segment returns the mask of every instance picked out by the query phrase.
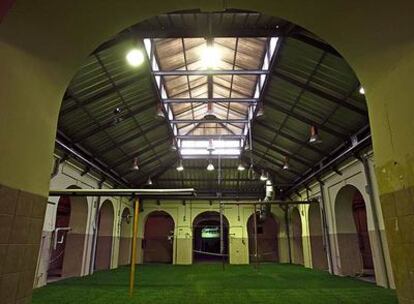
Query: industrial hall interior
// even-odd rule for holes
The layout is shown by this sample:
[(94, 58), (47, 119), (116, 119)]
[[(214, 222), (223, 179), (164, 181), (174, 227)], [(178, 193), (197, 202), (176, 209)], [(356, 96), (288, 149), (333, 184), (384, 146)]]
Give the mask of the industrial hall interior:
[(197, 304), (291, 303), (334, 304), (414, 304), (414, 85), (414, 4), (409, 1), (336, 1), (194, 0), (148, 1), (137, 0), (101, 1), (0, 0), (0, 304), (94, 303)]

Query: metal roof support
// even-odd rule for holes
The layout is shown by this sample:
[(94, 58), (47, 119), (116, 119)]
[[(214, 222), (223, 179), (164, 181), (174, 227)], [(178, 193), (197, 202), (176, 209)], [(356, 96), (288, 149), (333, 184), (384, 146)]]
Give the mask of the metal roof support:
[(112, 180), (119, 185), (123, 186), (127, 186), (129, 184), (128, 183), (124, 178), (120, 176), (116, 173), (115, 174), (111, 173), (111, 171), (106, 168), (96, 164), (81, 153), (73, 148), (70, 147), (61, 141), (60, 139), (56, 138), (55, 144), (58, 146), (66, 152), (72, 155), (88, 166), (92, 168), (97, 171), (100, 175), (107, 177)]
[[(316, 126), (317, 128), (343, 140), (347, 140), (348, 139), (348, 135), (341, 132), (336, 131), (302, 115), (289, 110), (273, 102), (267, 102), (266, 105), (275, 110), (283, 113), (292, 117), (293, 118), (311, 126)], [(285, 101), (275, 97), (267, 97), (268, 101), (273, 100), (278, 101), (281, 103), (286, 103)]]
[(175, 120), (170, 120), (171, 123), (184, 123), (188, 124), (199, 123), (241, 123), (246, 123), (249, 121), (246, 119), (198, 119), (192, 120), (194, 119), (184, 119), (180, 120), (174, 119)]
[(260, 75), (269, 74), (269, 70), (176, 70), (172, 71), (154, 71), (152, 72), (154, 76), (184, 76), (191, 75), (189, 76), (202, 75), (200, 76), (206, 75), (210, 75), (214, 76), (221, 75)]
[(320, 164), (319, 169), (315, 171), (311, 171), (310, 173), (305, 176), (300, 177), (290, 189), (286, 192), (291, 193), (298, 189), (302, 188), (304, 185), (308, 183), (314, 179), (319, 178), (325, 171), (330, 170), (336, 164), (353, 155), (354, 153), (371, 144), (371, 133), (365, 137), (361, 139), (356, 143), (347, 148), (340, 154), (328, 160), (325, 160), (325, 162)]
[(193, 102), (194, 103), (250, 103), (255, 103), (260, 99), (254, 98), (194, 98), (190, 99), (186, 98), (166, 98), (161, 100), (165, 103), (171, 103), (175, 104), (184, 103), (189, 103)]
[(304, 90), (334, 103), (350, 110), (363, 116), (367, 116), (368, 114), (367, 110), (358, 107), (340, 98), (338, 98), (321, 90), (311, 86), (309, 83), (304, 83), (288, 76), (281, 73), (275, 70), (272, 74), (277, 77), (283, 80)]

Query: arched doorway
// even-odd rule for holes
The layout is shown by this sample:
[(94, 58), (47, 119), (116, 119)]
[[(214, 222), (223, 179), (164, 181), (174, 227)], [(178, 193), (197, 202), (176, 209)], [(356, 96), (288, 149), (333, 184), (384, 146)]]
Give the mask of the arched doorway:
[(173, 261), (174, 234), (175, 224), (171, 215), (163, 211), (154, 211), (149, 214), (145, 223), (143, 245), (144, 263), (172, 263)]
[(374, 275), (374, 271), (372, 255), (369, 238), (365, 203), (362, 195), (358, 189), (351, 185), (345, 185), (338, 193), (335, 202), (335, 210), (336, 232), (339, 253), (340, 267), (340, 274), (353, 276), (358, 275)]
[(101, 206), (99, 212), (97, 241), (96, 245), (95, 268), (97, 270), (101, 270), (110, 269), (111, 265), (112, 253), (113, 233), (114, 213), (113, 205), (110, 200), (105, 200)]
[(302, 226), (301, 217), (298, 209), (294, 208), (292, 211), (291, 215), (292, 235), (292, 249), (293, 253), (292, 258), (292, 262), (295, 264), (303, 265), (304, 263), (303, 249), (302, 236)]
[(327, 256), (326, 245), (324, 241), (324, 237), (321, 216), (321, 211), (319, 205), (314, 203), (309, 206), (309, 219), (310, 239), (311, 245), (312, 263), (312, 267), (316, 269), (324, 270), (328, 270), (328, 263)]
[(279, 262), (278, 244), (279, 224), (276, 220), (274, 214), (269, 214), (264, 218), (260, 218), (259, 213), (256, 213), (257, 233), (257, 259), (256, 256), (255, 226), (254, 214), (251, 215), (248, 220), (247, 225), (249, 244), (249, 259), (251, 263), (256, 261), (265, 262)]
[(48, 278), (79, 276), (82, 274), (82, 270), (85, 246), (86, 231), (88, 211), (88, 204), (85, 197), (77, 197), (61, 196), (58, 202), (56, 216), (55, 231), (52, 240), (48, 271)]
[(124, 208), (124, 209), (121, 216), (120, 227), (119, 253), (118, 258), (118, 265), (126, 265), (130, 263), (130, 254), (132, 235), (132, 230), (131, 217), (130, 212), (128, 208)]
[(229, 250), (228, 245), (228, 236), (229, 224), (227, 218), (223, 215), (223, 256), (221, 255), (220, 222), (220, 212), (208, 211), (200, 214), (193, 220), (193, 262), (207, 262), (222, 261), (223, 259), (228, 262), (228, 254)]

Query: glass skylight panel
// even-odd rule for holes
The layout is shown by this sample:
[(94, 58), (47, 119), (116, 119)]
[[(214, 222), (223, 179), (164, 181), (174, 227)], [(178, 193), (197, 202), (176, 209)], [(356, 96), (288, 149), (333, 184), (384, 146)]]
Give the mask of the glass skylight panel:
[[(266, 37), (248, 38), (229, 37), (217, 38), (200, 38), (144, 39), (144, 45), (154, 75), (156, 85), (167, 114), (174, 136), (180, 136), (180, 140), (176, 139), (182, 157), (187, 155), (205, 157), (209, 155), (239, 156), (249, 134), (250, 122), (232, 123), (226, 120), (241, 119), (252, 120), (257, 106), (257, 101), (249, 104), (236, 105), (226, 101), (215, 104), (214, 98), (249, 98), (255, 100), (260, 99), (267, 81), (269, 69), (277, 48), (278, 37), (264, 38)], [(240, 140), (226, 139), (212, 139), (224, 134), (241, 136)], [(257, 71), (257, 74), (245, 75), (238, 75), (233, 72), (241, 70)], [(217, 70), (226, 70), (225, 74), (218, 76), (213, 72)], [(196, 140), (185, 139), (186, 135), (195, 138), (201, 138)], [(163, 102), (167, 99), (181, 99), (177, 101)], [(197, 98), (204, 98), (203, 103), (197, 102)]]

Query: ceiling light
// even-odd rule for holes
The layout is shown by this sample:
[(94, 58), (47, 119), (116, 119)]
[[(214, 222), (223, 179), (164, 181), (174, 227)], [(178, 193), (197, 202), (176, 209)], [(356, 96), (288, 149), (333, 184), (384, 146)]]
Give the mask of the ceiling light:
[(173, 137), (171, 144), (170, 148), (171, 148), (172, 151), (177, 151), (176, 141), (175, 141)]
[(289, 164), (288, 159), (286, 156), (285, 159), (284, 164), (282, 169), (284, 170), (288, 170), (289, 168)]
[(201, 55), (201, 59), (203, 68), (208, 69), (216, 68), (219, 64), (221, 57), (218, 50), (215, 47), (211, 46), (206, 46), (203, 50)]
[(140, 66), (144, 61), (144, 56), (141, 50), (137, 49), (133, 49), (129, 51), (126, 56), (127, 61), (131, 66), (136, 67)]
[(211, 152), (215, 150), (213, 143), (213, 140), (211, 139), (209, 139), (209, 143), (207, 149), (210, 153)]
[(211, 160), (209, 160), (209, 163), (206, 169), (209, 171), (211, 171), (215, 170), (215, 168)]
[(184, 170), (184, 168), (182, 160), (180, 160), (178, 166), (177, 165), (176, 170), (180, 172)]
[(255, 180), (257, 178), (256, 173), (254, 170), (254, 168), (253, 164), (250, 164), (248, 171), (248, 178), (251, 180)]
[(245, 169), (245, 168), (242, 162), (240, 162), (237, 168), (238, 171), (244, 171)]
[(259, 102), (257, 106), (258, 108), (256, 114), (256, 118), (258, 118), (264, 116), (264, 111), (262, 102)]
[(139, 169), (138, 163), (138, 159), (136, 156), (133, 160), (133, 163), (131, 169), (135, 171), (138, 171)]
[(158, 103), (157, 106), (156, 118), (163, 119), (165, 119), (165, 117), (162, 107), (161, 103)]
[(149, 176), (147, 181), (146, 184), (147, 185), (152, 185), (153, 183), (150, 176)]
[(359, 93), (362, 95), (366, 94), (365, 93), (365, 89), (361, 86), (359, 90)]
[(260, 178), (261, 181), (266, 181), (268, 180), (268, 176), (266, 172), (265, 174), (265, 172), (262, 168), (262, 170)]
[(317, 127), (313, 126), (311, 126), (310, 134), (309, 143), (313, 144), (317, 144), (322, 143), (322, 141), (318, 133), (318, 131)]

